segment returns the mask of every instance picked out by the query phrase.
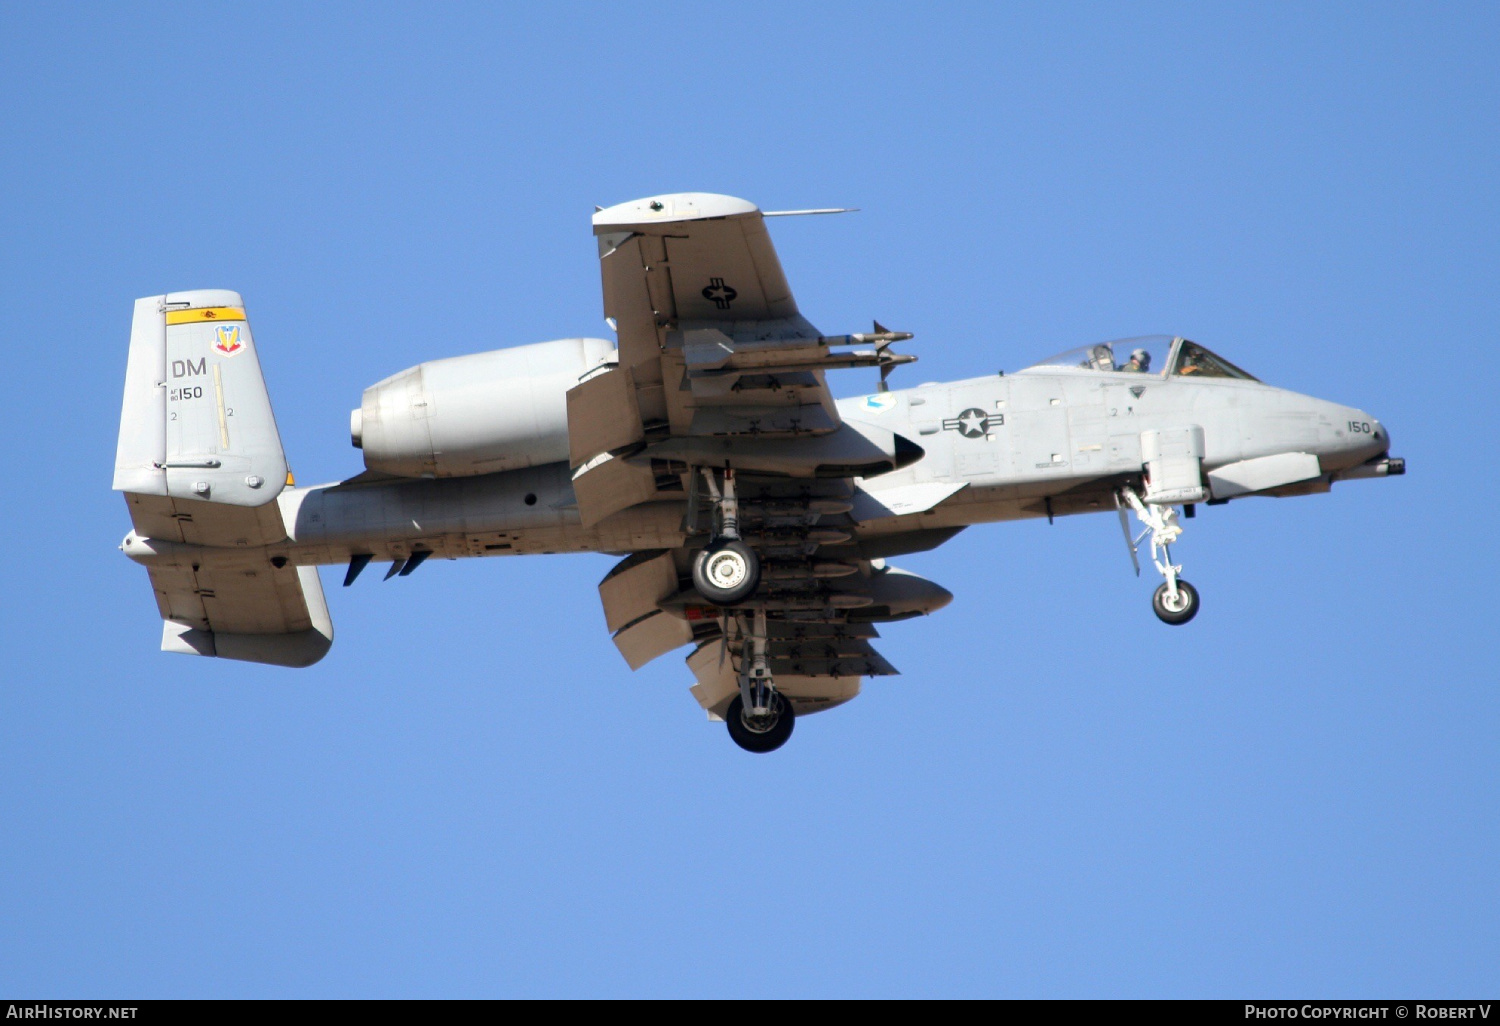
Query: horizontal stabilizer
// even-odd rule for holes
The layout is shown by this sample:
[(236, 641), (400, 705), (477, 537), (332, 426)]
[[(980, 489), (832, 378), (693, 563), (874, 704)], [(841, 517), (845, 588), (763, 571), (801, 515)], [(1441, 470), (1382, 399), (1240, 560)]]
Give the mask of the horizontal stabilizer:
[(308, 566), (276, 568), (269, 564), (256, 570), (152, 567), (150, 576), (164, 623), (162, 650), (292, 667), (304, 667), (319, 661), (332, 645), (333, 629), (316, 568)]

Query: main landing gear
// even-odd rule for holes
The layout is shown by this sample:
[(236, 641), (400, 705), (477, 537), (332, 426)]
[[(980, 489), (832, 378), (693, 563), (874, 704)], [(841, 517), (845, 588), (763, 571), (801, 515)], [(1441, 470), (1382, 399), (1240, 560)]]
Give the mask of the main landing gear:
[(733, 470), (722, 471), (722, 486), (712, 470), (704, 468), (703, 474), (718, 515), (717, 530), (709, 544), (694, 560), (692, 568), (693, 584), (706, 601), (722, 607), (736, 606), (748, 600), (757, 590), (760, 580), (760, 560), (755, 551), (741, 540), (739, 533), (739, 512)]
[(709, 602), (724, 607), (739, 605), (753, 595), (759, 584), (760, 566), (757, 554), (741, 540), (721, 538), (713, 542), (700, 553), (693, 563), (693, 582), (700, 594)]
[(747, 712), (741, 696), (736, 696), (728, 708), (725, 718), (729, 733), (734, 742), (744, 750), (755, 753), (767, 753), (779, 749), (790, 737), (794, 728), (794, 715), (790, 702), (778, 693), (772, 692), (767, 713), (759, 715)]
[(778, 749), (791, 737), (795, 717), (790, 701), (776, 691), (767, 663), (766, 654), (768, 632), (765, 610), (757, 610), (748, 624), (743, 617), (739, 618), (743, 640), (738, 678), (739, 694), (733, 698), (725, 714), (728, 732), (736, 744), (749, 752), (766, 753)]
[[(1131, 487), (1125, 487), (1117, 494), (1117, 505), (1131, 555), (1138, 575), (1140, 568), (1136, 553), (1140, 542), (1149, 532), (1153, 564), (1165, 579), (1153, 596), (1153, 612), (1165, 623), (1173, 625), (1185, 624), (1194, 618), (1200, 607), (1198, 591), (1179, 576), (1182, 566), (1172, 564), (1169, 546), (1181, 536), (1183, 530), (1176, 511), (1172, 506), (1145, 502)], [(1140, 536), (1132, 539), (1125, 514), (1125, 505), (1130, 507), (1145, 527)]]
[[(765, 608), (727, 613), (722, 618), (724, 655), (728, 656), (733, 643), (739, 651), (736, 673), (738, 688), (725, 713), (726, 726), (733, 741), (746, 752), (767, 753), (784, 746), (794, 730), (795, 714), (790, 700), (777, 692), (767, 658), (769, 632)], [(706, 601), (720, 607), (743, 607), (755, 594), (761, 581), (761, 563), (757, 552), (742, 540), (739, 531), (739, 508), (734, 470), (727, 468), (721, 471), (700, 467), (707, 494), (714, 508), (715, 527), (711, 540), (692, 562), (693, 586)], [(696, 520), (698, 478), (694, 478), (694, 492), (689, 501), (689, 522)]]

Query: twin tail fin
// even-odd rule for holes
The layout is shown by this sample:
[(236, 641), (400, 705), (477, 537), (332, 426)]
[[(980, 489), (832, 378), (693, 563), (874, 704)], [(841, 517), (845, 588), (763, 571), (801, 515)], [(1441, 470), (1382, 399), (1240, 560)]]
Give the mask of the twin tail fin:
[(135, 528), (124, 549), (148, 568), (164, 625), (162, 650), (289, 666), (309, 666), (328, 651), (333, 630), (316, 569), (291, 565), (270, 550), (288, 539), (277, 498), (292, 482), (241, 296), (227, 290), (199, 290), (142, 298), (135, 303), (113, 486), (125, 495)]

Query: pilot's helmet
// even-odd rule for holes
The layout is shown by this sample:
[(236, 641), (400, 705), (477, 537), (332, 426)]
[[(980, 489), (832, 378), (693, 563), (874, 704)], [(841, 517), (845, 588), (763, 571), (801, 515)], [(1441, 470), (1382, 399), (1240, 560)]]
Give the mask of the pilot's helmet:
[(1137, 363), (1142, 370), (1149, 369), (1151, 359), (1151, 355), (1146, 349), (1138, 348), (1131, 353), (1131, 359)]

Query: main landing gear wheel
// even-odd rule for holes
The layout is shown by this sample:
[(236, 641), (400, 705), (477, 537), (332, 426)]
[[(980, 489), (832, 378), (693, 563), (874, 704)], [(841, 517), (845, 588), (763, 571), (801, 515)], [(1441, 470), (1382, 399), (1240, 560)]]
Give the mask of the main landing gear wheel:
[(756, 553), (742, 541), (722, 539), (711, 544), (700, 553), (693, 563), (692, 577), (695, 586), (704, 599), (713, 604), (726, 607), (741, 604), (754, 594), (760, 581), (760, 561)]
[(766, 753), (776, 750), (786, 743), (793, 731), (795, 718), (790, 702), (778, 693), (772, 696), (771, 707), (775, 711), (771, 717), (745, 717), (742, 698), (736, 694), (726, 712), (725, 718), (730, 736), (738, 746), (747, 751), (757, 753)]
[(1195, 588), (1184, 580), (1178, 579), (1176, 583), (1177, 587), (1177, 595), (1175, 599), (1169, 594), (1169, 587), (1165, 582), (1157, 588), (1153, 598), (1153, 609), (1158, 618), (1168, 624), (1177, 625), (1184, 624), (1193, 619), (1200, 607), (1199, 595)]

